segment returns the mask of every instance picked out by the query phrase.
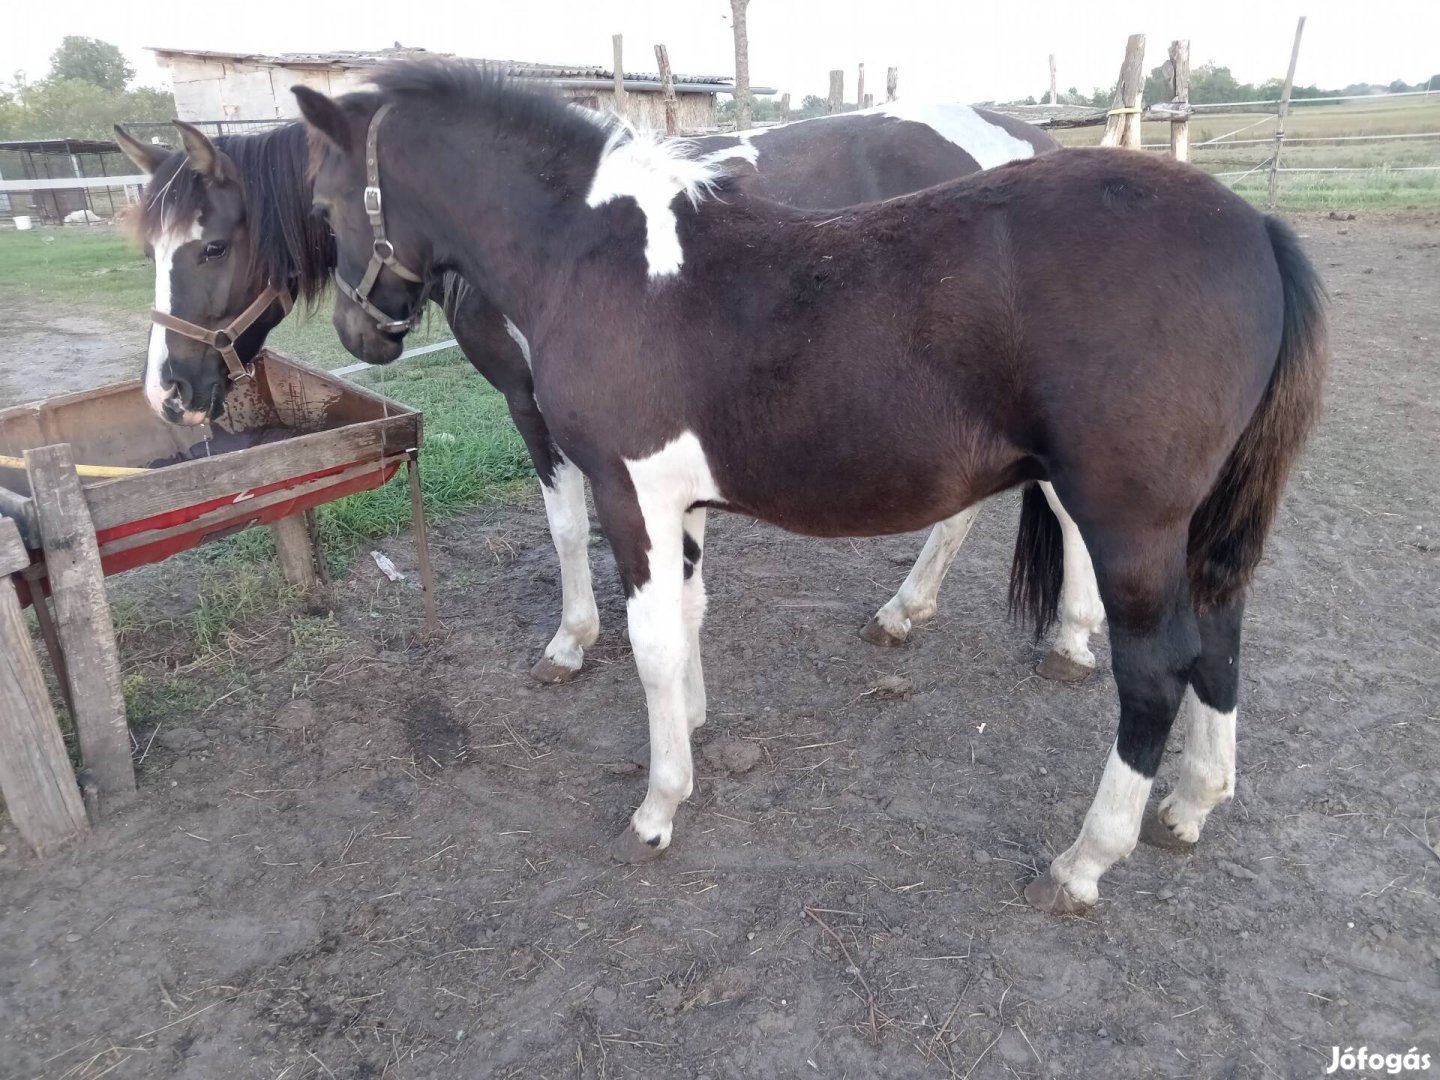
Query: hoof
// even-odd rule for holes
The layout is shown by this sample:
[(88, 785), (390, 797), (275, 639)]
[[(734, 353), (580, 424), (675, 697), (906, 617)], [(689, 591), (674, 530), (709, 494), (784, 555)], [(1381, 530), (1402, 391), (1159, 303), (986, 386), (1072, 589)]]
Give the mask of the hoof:
[(880, 622), (877, 617), (872, 617), (860, 634), (861, 638), (870, 644), (880, 647), (898, 647), (903, 645), (907, 642), (907, 637), (897, 637)]
[(572, 681), (578, 673), (578, 669), (566, 668), (547, 656), (543, 656), (530, 670), (530, 677), (540, 683), (549, 685)]
[(1036, 668), (1037, 674), (1048, 680), (1063, 683), (1075, 683), (1085, 680), (1094, 670), (1052, 650), (1040, 663)]
[(1049, 914), (1062, 915), (1085, 915), (1090, 909), (1091, 905), (1081, 903), (1072, 897), (1063, 886), (1054, 880), (1048, 869), (1044, 873), (1029, 884), (1025, 890), (1025, 898), (1036, 909)]
[(663, 854), (665, 849), (657, 844), (648, 844), (637, 834), (632, 824), (627, 824), (626, 828), (609, 843), (609, 851), (613, 859), (624, 864), (639, 864), (655, 860)]
[(1181, 839), (1159, 818), (1158, 811), (1147, 811), (1143, 819), (1140, 834), (1141, 841), (1155, 847), (1175, 851), (1192, 851), (1196, 844)]

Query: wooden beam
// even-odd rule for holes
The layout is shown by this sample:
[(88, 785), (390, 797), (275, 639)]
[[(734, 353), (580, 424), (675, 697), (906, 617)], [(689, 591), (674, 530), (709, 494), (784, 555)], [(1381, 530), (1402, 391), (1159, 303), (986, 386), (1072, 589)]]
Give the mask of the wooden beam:
[(82, 800), (10, 575), (27, 565), (30, 560), (13, 522), (0, 518), (0, 794), (22, 838), (38, 854), (46, 854), (87, 831), (88, 825)]
[(656, 44), (655, 50), (662, 88), (662, 97), (665, 119), (666, 134), (673, 137), (679, 133), (678, 114), (678, 106), (674, 86), (673, 75), (666, 45)]
[(827, 100), (827, 112), (833, 114), (841, 112), (843, 100), (843, 70), (830, 70), (829, 77), (830, 82)]
[(1144, 85), (1143, 64), (1146, 37), (1138, 34), (1129, 36), (1119, 78), (1113, 94), (1105, 132), (1101, 142), (1101, 146), (1121, 146), (1139, 150), (1141, 142), (1141, 100)]
[(886, 102), (897, 100), (898, 75), (898, 67), (891, 67), (887, 69), (886, 92)]
[(318, 583), (315, 552), (311, 541), (311, 537), (302, 512), (282, 519), (270, 527), (275, 544), (279, 563), (286, 582), (294, 589), (307, 594), (314, 591)]
[(1298, 20), (1286, 77), (1283, 87), (1278, 111), (1275, 138), (1275, 147), (1270, 164), (1268, 199), (1268, 207), (1273, 210), (1278, 196), (1278, 173), (1284, 137), (1284, 131), (1302, 36), (1306, 20), (1306, 16), (1300, 16)]
[(1176, 115), (1171, 121), (1170, 134), (1170, 146), (1173, 160), (1185, 162), (1189, 160), (1189, 118), (1190, 114), (1189, 99), (1190, 74), (1189, 53), (1190, 44), (1188, 40), (1177, 40), (1171, 43), (1169, 50), (1169, 65), (1171, 74), (1172, 96), (1171, 103)]
[(730, 0), (735, 58), (735, 83), (734, 100), (736, 107), (736, 130), (744, 131), (752, 128), (752, 98), (750, 87), (748, 56), (748, 35), (746, 10), (749, 0)]
[(857, 88), (857, 109), (863, 109), (865, 106), (865, 66), (863, 62), (858, 65)]
[(424, 508), (418, 461), (418, 455), (411, 455), (407, 465), (408, 481), (412, 503), (412, 525), (415, 535), (417, 558), (422, 585), (427, 635), (436, 635), (440, 629), (438, 607), (431, 556), (428, 544), (428, 531)]
[(627, 92), (624, 85), (623, 54), (623, 34), (612, 34), (614, 104), (615, 112), (622, 117), (628, 116), (627, 107)]
[(56, 609), (59, 635), (63, 647), (83, 765), (105, 799), (122, 799), (136, 789), (121, 681), (118, 655), (94, 529), (68, 443), (26, 450), (25, 460), (38, 520), (47, 575)]

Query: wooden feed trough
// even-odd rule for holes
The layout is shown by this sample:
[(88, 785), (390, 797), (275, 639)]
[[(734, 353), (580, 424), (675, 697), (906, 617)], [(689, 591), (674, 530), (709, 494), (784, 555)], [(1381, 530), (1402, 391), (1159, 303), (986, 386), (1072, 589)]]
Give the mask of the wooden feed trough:
[(421, 414), (269, 350), (257, 360), (255, 377), (232, 385), (224, 417), (206, 429), (172, 426), (153, 415), (137, 382), (125, 383), (0, 410), (0, 577), (9, 578), (14, 588), (0, 585), (0, 792), (24, 838), (38, 851), (53, 847), (85, 828), (77, 789), (20, 609), (31, 602), (74, 719), (83, 764), (81, 782), (92, 818), (103, 799), (123, 798), (135, 785), (115, 644), (102, 577), (153, 562), (255, 525), (273, 527), (282, 566), (292, 586), (312, 588), (321, 577), (312, 510), (325, 502), (381, 486), (407, 465), (428, 624), (435, 626), (435, 600), (418, 477)]

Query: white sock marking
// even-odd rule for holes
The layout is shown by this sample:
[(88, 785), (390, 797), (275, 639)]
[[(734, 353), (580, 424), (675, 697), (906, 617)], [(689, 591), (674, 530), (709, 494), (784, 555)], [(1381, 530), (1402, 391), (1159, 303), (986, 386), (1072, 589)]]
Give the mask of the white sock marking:
[[(156, 280), (154, 310), (171, 315), (171, 281), (175, 256), (183, 245), (200, 239), (203, 234), (200, 224), (196, 219), (187, 230), (169, 230), (162, 232), (153, 245)], [(145, 398), (157, 416), (163, 416), (163, 403), (174, 391), (166, 391), (163, 385), (162, 370), (168, 355), (167, 330), (152, 322), (143, 387)]]
[(1060, 502), (1051, 484), (1043, 481), (1040, 486), (1061, 527), (1063, 547), (1063, 577), (1059, 604), (1060, 624), (1053, 650), (1085, 667), (1094, 668), (1097, 661), (1088, 646), (1090, 637), (1101, 630), (1105, 617), (1092, 562), (1078, 527)]
[(562, 623), (545, 650), (545, 656), (559, 666), (571, 671), (579, 671), (583, 663), (584, 649), (594, 643), (599, 633), (599, 618), (593, 591), (589, 561), (589, 519), (585, 496), (585, 479), (579, 468), (562, 458), (555, 471), (553, 486), (541, 484), (551, 535), (559, 558), (562, 590)]
[(626, 462), (649, 538), (649, 578), (628, 601), (627, 609), (631, 642), (648, 706), (651, 761), (647, 794), (631, 821), (640, 839), (663, 849), (670, 844), (674, 813), (692, 790), (693, 772), (689, 738), (687, 680), (691, 662), (692, 634), (687, 624), (687, 606), (697, 638), (704, 605), (696, 603), (695, 592), (687, 605), (683, 573), (683, 525), (690, 507), (697, 502), (718, 500), (719, 494), (697, 436), (687, 431), (649, 457)]
[(678, 221), (673, 208), (674, 199), (683, 195), (694, 205), (698, 203), (721, 172), (717, 163), (686, 158), (687, 145), (681, 140), (660, 141), (652, 135), (618, 126), (604, 145), (586, 204), (595, 208), (617, 198), (633, 198), (646, 219), (646, 255), (649, 276), (654, 279), (678, 274), (683, 264), (683, 252), (678, 233)]
[(1188, 843), (1196, 842), (1211, 809), (1234, 796), (1236, 760), (1236, 710), (1223, 713), (1201, 703), (1192, 686), (1188, 687), (1180, 712), (1188, 727), (1177, 786), (1161, 803), (1158, 809), (1159, 819), (1181, 840)]
[(1050, 869), (1051, 875), (1076, 901), (1092, 906), (1098, 899), (1098, 879), (1116, 862), (1132, 851), (1138, 839), (1143, 812), (1153, 783), (1122, 760), (1116, 747), (1112, 746), (1095, 798), (1086, 816), (1079, 836), (1072, 846), (1053, 860)]
[(876, 619), (895, 639), (905, 640), (914, 624), (921, 623), (932, 617), (936, 609), (938, 592), (949, 569), (964, 542), (980, 508), (976, 505), (938, 523), (933, 528), (916, 562), (895, 596), (877, 612)]
[(700, 634), (708, 604), (703, 574), (705, 534), (707, 512), (703, 507), (686, 512), (683, 521), (684, 532), (701, 548), (701, 559), (683, 586), (683, 615), (688, 637), (689, 653), (685, 683), (687, 727), (692, 732), (706, 723), (707, 696), (704, 681)]

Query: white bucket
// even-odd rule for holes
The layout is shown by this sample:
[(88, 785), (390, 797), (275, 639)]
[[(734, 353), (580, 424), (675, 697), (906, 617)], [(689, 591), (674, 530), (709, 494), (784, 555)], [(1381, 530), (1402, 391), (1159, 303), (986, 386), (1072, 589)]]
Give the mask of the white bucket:
[(32, 227), (32, 220), (30, 216), (18, 215), (13, 218), (15, 228), (19, 231), (29, 231)]

